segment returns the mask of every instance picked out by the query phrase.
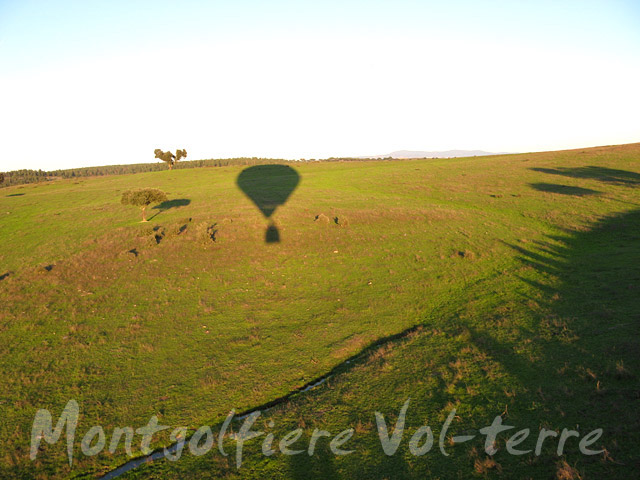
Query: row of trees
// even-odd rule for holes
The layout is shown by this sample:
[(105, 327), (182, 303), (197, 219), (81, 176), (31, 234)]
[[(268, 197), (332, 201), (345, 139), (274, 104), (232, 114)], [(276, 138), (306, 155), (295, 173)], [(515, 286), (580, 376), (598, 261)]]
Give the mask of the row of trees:
[(41, 170), (20, 169), (12, 172), (0, 173), (2, 177), (2, 181), (0, 181), (0, 186), (5, 187), (15, 185), (30, 183), (34, 183), (46, 181), (50, 179), (50, 172), (46, 172)]
[[(0, 181), (0, 187), (41, 182), (63, 178), (77, 178), (110, 175), (117, 175), (159, 171), (165, 168), (165, 163), (172, 169), (211, 167), (220, 167), (234, 165), (247, 166), (265, 164), (286, 164), (297, 163), (297, 161), (278, 159), (267, 159), (255, 157), (242, 157), (223, 159), (183, 160), (187, 155), (186, 150), (177, 150), (175, 154), (171, 152), (165, 152), (160, 149), (155, 149), (155, 158), (161, 159), (163, 163), (150, 163), (77, 168), (71, 169), (61, 169), (49, 171), (25, 169), (4, 173), (4, 182)], [(372, 159), (348, 158), (331, 158), (317, 161), (368, 161)]]
[[(117, 175), (138, 173), (160, 171), (166, 169), (165, 163), (145, 163), (143, 164), (115, 165), (95, 167), (88, 167), (71, 169), (47, 171), (37, 170), (21, 170), (4, 173), (5, 183), (0, 183), (0, 187), (40, 182), (51, 180), (89, 177), (109, 175)], [(281, 159), (265, 159), (254, 157), (240, 157), (238, 158), (197, 160), (174, 162), (173, 168), (178, 169), (212, 167), (221, 167), (234, 165), (245, 166), (264, 164), (286, 164), (294, 162)]]

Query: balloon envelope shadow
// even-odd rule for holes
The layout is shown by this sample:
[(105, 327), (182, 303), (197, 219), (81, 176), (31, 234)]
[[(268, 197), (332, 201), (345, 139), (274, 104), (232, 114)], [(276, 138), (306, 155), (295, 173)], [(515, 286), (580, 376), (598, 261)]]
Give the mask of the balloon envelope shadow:
[[(286, 165), (257, 165), (244, 169), (238, 176), (236, 182), (238, 186), (253, 202), (268, 220), (278, 207), (286, 202), (288, 198), (298, 185), (300, 178), (296, 170)], [(266, 243), (275, 243), (280, 241), (280, 236), (276, 225), (271, 221), (267, 229), (265, 239)]]

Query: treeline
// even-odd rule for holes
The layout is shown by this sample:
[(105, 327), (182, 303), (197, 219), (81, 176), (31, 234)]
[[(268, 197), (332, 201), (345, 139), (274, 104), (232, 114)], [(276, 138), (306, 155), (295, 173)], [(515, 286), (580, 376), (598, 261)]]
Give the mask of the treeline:
[[(166, 163), (144, 163), (142, 164), (114, 165), (65, 169), (61, 169), (50, 171), (23, 169), (4, 173), (4, 182), (0, 183), (0, 187), (41, 182), (60, 179), (129, 174), (167, 170)], [(241, 158), (231, 158), (229, 159), (214, 159), (183, 161), (176, 163), (174, 168), (178, 169), (208, 167), (217, 167), (235, 165), (248, 165), (282, 163), (290, 163), (291, 161), (279, 159)]]
[[(148, 163), (121, 165), (114, 165), (68, 169), (62, 169), (50, 171), (23, 169), (4, 173), (4, 182), (0, 183), (0, 187), (48, 181), (52, 180), (111, 175), (119, 175), (167, 170), (167, 164), (160, 163)], [(253, 157), (240, 157), (241, 158), (193, 160), (176, 162), (174, 168), (179, 169), (209, 167), (220, 167), (234, 165), (246, 166), (264, 164), (288, 164), (303, 161), (367, 161), (373, 159), (351, 158), (339, 158), (333, 157), (323, 160), (312, 159), (308, 160), (302, 159), (298, 161), (279, 159), (268, 159)]]
[[(47, 172), (51, 177), (60, 178), (68, 178), (111, 175), (116, 175), (160, 171), (167, 170), (167, 165), (161, 161), (157, 163), (150, 163), (91, 167), (87, 167), (72, 169), (58, 170)], [(233, 158), (229, 159), (212, 159), (175, 162), (174, 168), (179, 169), (209, 167), (217, 167), (233, 165), (249, 165), (288, 162), (284, 160), (262, 159), (256, 158)]]
[(4, 180), (0, 183), (0, 187), (30, 183), (36, 183), (46, 181), (51, 179), (51, 173), (40, 170), (36, 170), (23, 169), (1, 174), (0, 175)]

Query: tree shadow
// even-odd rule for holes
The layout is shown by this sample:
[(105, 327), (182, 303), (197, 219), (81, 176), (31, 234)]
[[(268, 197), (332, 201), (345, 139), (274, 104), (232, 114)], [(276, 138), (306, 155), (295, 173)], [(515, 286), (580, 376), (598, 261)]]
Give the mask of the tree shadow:
[[(637, 353), (640, 349), (640, 209), (607, 218), (595, 224), (591, 230), (574, 232), (567, 236), (549, 236), (547, 241), (530, 247), (510, 246), (519, 253), (517, 258), (525, 267), (518, 278), (530, 287), (521, 292), (531, 323), (518, 329), (512, 340), (505, 340), (489, 327), (468, 323), (471, 342), (498, 361), (525, 389), (518, 397), (519, 406), (536, 405), (535, 416), (544, 426), (557, 430), (578, 425), (581, 436), (599, 427), (605, 431), (593, 450), (605, 449), (606, 453), (591, 458), (578, 452), (566, 453), (569, 463), (581, 469), (589, 469), (595, 478), (627, 478), (640, 467), (634, 446), (640, 444), (640, 381), (640, 357)], [(536, 346), (530, 355), (521, 354), (523, 342)], [(544, 455), (554, 458), (553, 448), (549, 447)], [(514, 407), (510, 424), (518, 423)]]
[(191, 201), (190, 199), (180, 198), (182, 199), (176, 199), (165, 201), (151, 208), (154, 210), (158, 210), (159, 211), (152, 216), (148, 219), (149, 221), (161, 213), (173, 208), (177, 208), (186, 206), (190, 205)]
[(600, 194), (601, 192), (591, 189), (574, 186), (563, 185), (559, 184), (541, 183), (530, 183), (529, 185), (534, 189), (540, 191), (550, 193), (555, 193), (564, 195), (581, 196)]
[(373, 479), (412, 479), (417, 477), (411, 470), (404, 457), (406, 453), (401, 447), (391, 456), (386, 455), (380, 446), (380, 448), (372, 451), (372, 455), (361, 466), (362, 478)]
[(24, 193), (16, 193), (12, 194), (6, 195), (6, 197), (13, 197), (22, 196), (26, 194)]
[[(498, 374), (489, 369), (485, 381), (495, 383), (496, 395), (450, 393), (438, 387), (424, 386), (420, 375), (431, 376), (433, 372), (413, 364), (432, 357), (434, 352), (415, 343), (411, 356), (412, 387), (402, 392), (413, 393), (430, 389), (437, 393), (429, 402), (447, 405), (454, 395), (465, 402), (487, 404), (490, 412), (503, 412), (506, 424), (531, 429), (531, 435), (521, 449), (533, 448), (540, 427), (559, 432), (564, 428), (578, 430), (581, 438), (596, 428), (604, 428), (602, 436), (591, 448), (595, 450), (606, 449), (606, 453), (594, 456), (580, 455), (577, 438), (569, 439), (563, 457), (557, 455), (558, 438), (550, 439), (539, 456), (512, 457), (506, 453), (504, 443), (499, 443), (495, 459), (505, 467), (490, 478), (555, 478), (596, 478), (635, 478), (640, 467), (637, 447), (640, 443), (640, 385), (638, 379), (640, 371), (640, 300), (640, 209), (606, 218), (594, 224), (590, 230), (569, 232), (560, 236), (548, 235), (545, 241), (528, 243), (526, 247), (514, 246), (520, 266), (514, 288), (510, 289), (508, 299), (483, 291), (483, 303), (495, 301), (495, 316), (470, 320), (461, 316), (451, 327), (457, 331), (463, 326), (468, 330), (470, 343), (483, 354), (476, 357), (484, 364), (487, 357), (502, 366)], [(469, 478), (476, 475), (463, 463), (454, 464), (455, 456), (444, 458), (435, 452), (423, 460), (413, 458), (400, 450), (390, 458), (374, 447), (357, 464), (348, 457), (338, 458), (327, 449), (327, 438), (319, 440), (314, 457), (300, 454), (278, 462), (273, 468), (273, 478), (381, 478)], [(514, 378), (519, 390), (502, 394), (499, 390), (505, 377)], [(561, 476), (560, 465), (564, 460), (582, 476)], [(254, 468), (247, 460), (247, 479)], [(515, 304), (525, 306), (510, 315)], [(515, 322), (520, 315), (526, 316), (526, 322)], [(260, 446), (259, 442), (253, 446), (257, 457)], [(399, 379), (403, 374), (401, 362), (398, 371)], [(372, 389), (380, 386), (372, 380)]]
[(323, 438), (318, 442), (317, 447), (312, 456), (309, 456), (307, 452), (295, 455), (287, 456), (288, 470), (287, 478), (294, 480), (339, 480), (341, 477), (334, 465), (335, 456), (330, 450), (328, 446), (328, 440)]
[[(237, 185), (256, 206), (267, 219), (271, 217), (277, 208), (285, 203), (300, 181), (300, 177), (296, 170), (288, 165), (257, 165), (244, 169), (238, 176), (236, 181)], [(265, 242), (270, 243), (280, 242), (280, 237), (276, 226), (271, 222), (266, 232)]]
[[(347, 471), (341, 471), (340, 467), (341, 457), (334, 454), (329, 447), (329, 439), (323, 438), (318, 442), (315, 452), (310, 457), (307, 452), (297, 455), (287, 456), (288, 470), (286, 478), (297, 480), (327, 480), (349, 478)], [(415, 478), (410, 469), (400, 449), (391, 456), (387, 456), (381, 448), (364, 457), (358, 469), (359, 474), (357, 478), (370, 479), (410, 479)], [(357, 451), (357, 447), (353, 444), (352, 448)], [(349, 461), (348, 454), (344, 459)]]
[(583, 167), (533, 168), (530, 170), (549, 174), (565, 176), (574, 178), (591, 179), (598, 180), (607, 183), (621, 185), (635, 185), (640, 184), (640, 174), (635, 172), (596, 166), (585, 166)]

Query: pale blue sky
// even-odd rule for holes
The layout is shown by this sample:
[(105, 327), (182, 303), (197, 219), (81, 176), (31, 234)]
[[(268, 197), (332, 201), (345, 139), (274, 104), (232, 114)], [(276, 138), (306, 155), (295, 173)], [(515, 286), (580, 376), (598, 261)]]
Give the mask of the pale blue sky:
[(0, 170), (23, 168), (49, 169), (103, 164), (153, 161), (153, 149), (187, 148), (190, 158), (245, 156), (304, 158), (387, 153), (396, 149), (441, 150), (458, 148), (497, 151), (532, 151), (640, 141), (640, 94), (640, 2), (634, 1), (328, 1), (179, 1), (0, 1), (0, 147), (4, 153)]

